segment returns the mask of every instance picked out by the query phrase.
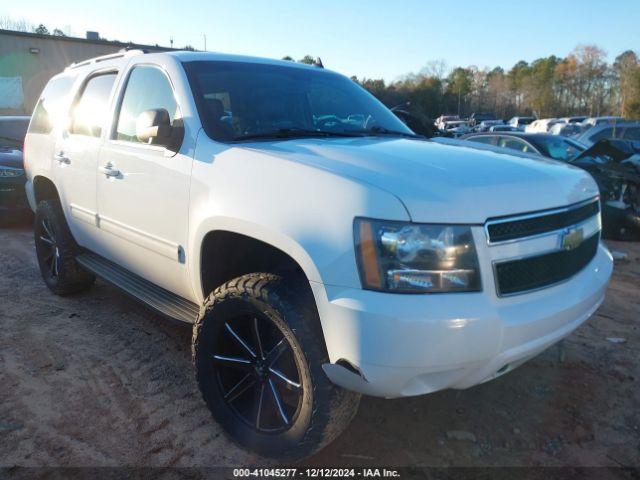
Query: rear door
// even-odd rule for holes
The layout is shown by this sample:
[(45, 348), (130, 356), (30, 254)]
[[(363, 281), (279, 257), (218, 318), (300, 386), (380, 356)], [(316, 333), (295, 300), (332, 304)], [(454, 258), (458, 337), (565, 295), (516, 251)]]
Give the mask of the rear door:
[(119, 98), (111, 131), (101, 150), (98, 163), (97, 196), (101, 241), (101, 254), (131, 271), (172, 292), (187, 298), (192, 297), (185, 259), (188, 233), (189, 193), (192, 158), (187, 144), (177, 153), (160, 146), (141, 142), (136, 135), (136, 121), (142, 112), (153, 109), (163, 109), (168, 112), (172, 125), (182, 122), (181, 112), (169, 73), (159, 66), (144, 63), (134, 65), (129, 71)]
[(62, 128), (55, 142), (53, 168), (61, 199), (69, 225), (75, 238), (80, 245), (90, 247), (97, 239), (96, 171), (102, 132), (108, 120), (108, 110), (117, 72), (110, 70), (91, 74), (84, 82), (71, 108), (71, 117), (67, 125)]

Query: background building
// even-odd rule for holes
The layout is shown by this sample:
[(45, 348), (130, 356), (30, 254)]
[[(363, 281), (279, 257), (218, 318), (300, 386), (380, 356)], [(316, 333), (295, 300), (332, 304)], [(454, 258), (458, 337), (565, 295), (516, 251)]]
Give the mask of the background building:
[(70, 64), (93, 57), (116, 52), (124, 48), (140, 48), (152, 51), (170, 50), (170, 48), (119, 42), (100, 39), (97, 32), (87, 32), (87, 38), (82, 38), (21, 32), (0, 29), (0, 114), (12, 114), (31, 113), (44, 87), (49, 79)]

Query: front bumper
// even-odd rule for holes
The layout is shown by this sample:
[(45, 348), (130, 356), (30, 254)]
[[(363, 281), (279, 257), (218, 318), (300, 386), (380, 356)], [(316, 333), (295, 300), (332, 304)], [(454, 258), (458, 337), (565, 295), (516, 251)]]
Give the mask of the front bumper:
[(331, 363), (324, 366), (325, 372), (333, 382), (348, 389), (375, 396), (398, 397), (424, 394), (447, 388), (467, 388), (491, 379), (516, 367), (569, 334), (593, 314), (602, 302), (613, 265), (610, 252), (600, 243), (597, 253), (588, 266), (566, 282), (538, 291), (500, 299), (487, 283), (483, 292), (427, 295), (401, 295), (312, 284), (317, 299), (324, 293), (327, 302), (317, 302)]

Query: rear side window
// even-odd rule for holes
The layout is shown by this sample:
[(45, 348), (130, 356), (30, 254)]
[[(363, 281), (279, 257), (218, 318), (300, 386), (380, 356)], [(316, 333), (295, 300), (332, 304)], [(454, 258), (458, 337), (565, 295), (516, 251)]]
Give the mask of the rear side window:
[(467, 140), (472, 141), (474, 142), (490, 145), (495, 145), (496, 141), (496, 137), (490, 136), (480, 136), (476, 137), (472, 137)]
[(55, 125), (65, 122), (68, 97), (75, 78), (71, 76), (53, 78), (45, 88), (34, 110), (28, 132), (38, 134), (46, 134), (50, 133)]
[[(115, 139), (133, 142), (140, 142), (136, 135), (136, 123), (139, 115), (146, 110), (155, 109), (165, 109), (168, 113), (172, 124), (177, 115), (178, 108), (172, 88), (166, 75), (158, 68), (150, 66), (138, 66), (131, 71), (122, 100), (115, 135)], [(215, 99), (222, 103), (224, 99)]]
[(630, 127), (625, 130), (623, 137), (624, 139), (629, 140), (637, 141), (640, 140), (640, 127)]
[(108, 118), (109, 108), (109, 100), (114, 84), (116, 76), (116, 72), (111, 72), (90, 77), (83, 89), (81, 95), (74, 108), (70, 133), (95, 137), (100, 137), (103, 128)]
[(616, 137), (614, 133), (614, 128), (604, 128), (592, 136), (591, 135), (590, 141), (595, 142), (602, 139), (609, 139), (614, 138)]
[(522, 152), (532, 152), (531, 147), (524, 142), (520, 140), (515, 138), (501, 137), (498, 142), (498, 147), (510, 149)]

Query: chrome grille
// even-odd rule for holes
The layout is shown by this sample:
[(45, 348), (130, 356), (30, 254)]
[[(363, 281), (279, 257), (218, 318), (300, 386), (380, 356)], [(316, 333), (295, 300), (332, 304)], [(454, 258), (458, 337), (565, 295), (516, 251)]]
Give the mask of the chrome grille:
[(490, 244), (512, 241), (556, 231), (583, 221), (599, 213), (600, 209), (598, 198), (564, 208), (544, 211), (512, 217), (490, 219), (486, 224), (486, 232)]

